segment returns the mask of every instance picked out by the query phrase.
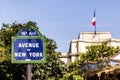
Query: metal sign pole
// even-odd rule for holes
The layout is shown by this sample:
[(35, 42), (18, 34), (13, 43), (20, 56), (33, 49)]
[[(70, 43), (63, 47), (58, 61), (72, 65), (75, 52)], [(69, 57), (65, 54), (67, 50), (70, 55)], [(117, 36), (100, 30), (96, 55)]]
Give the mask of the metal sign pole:
[(27, 64), (27, 80), (31, 80), (31, 64)]

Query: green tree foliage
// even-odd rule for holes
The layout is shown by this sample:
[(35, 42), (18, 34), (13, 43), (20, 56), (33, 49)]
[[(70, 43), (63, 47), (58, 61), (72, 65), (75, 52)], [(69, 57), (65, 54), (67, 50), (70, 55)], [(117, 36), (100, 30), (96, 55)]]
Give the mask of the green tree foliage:
[[(2, 25), (2, 29), (0, 31), (0, 79), (3, 80), (26, 80), (26, 64), (12, 64), (11, 61), (11, 37), (15, 35), (16, 35), (16, 34), (21, 28), (26, 27), (32, 26), (36, 28), (37, 30), (38, 28), (38, 27), (35, 22), (30, 21), (24, 24), (15, 22), (12, 24), (4, 24)], [(65, 72), (65, 70), (64, 66), (61, 66), (65, 64), (63, 62), (59, 60), (58, 56), (59, 54), (54, 50), (57, 49), (56, 42), (54, 40), (50, 39), (43, 35), (41, 35), (45, 38), (46, 44), (46, 54), (47, 58), (46, 63), (36, 64), (32, 64), (32, 79), (35, 80), (45, 80), (52, 79), (57, 80), (61, 78)]]
[(65, 74), (61, 80), (82, 80), (84, 79), (80, 76), (78, 68), (79, 61), (77, 59), (74, 63), (70, 63), (68, 66), (67, 73)]
[[(86, 53), (80, 53), (79, 56), (80, 57), (78, 61), (77, 59), (75, 62), (69, 64), (67, 73), (63, 76), (62, 80), (74, 80), (74, 76), (78, 76), (79, 75), (80, 76), (78, 65), (84, 63), (82, 62), (93, 61), (99, 61), (103, 59), (104, 58), (108, 58), (113, 55), (115, 55), (113, 54), (120, 51), (120, 48), (118, 47), (115, 48), (107, 45), (107, 42), (104, 42), (100, 45), (92, 45), (85, 48), (87, 49)], [(83, 78), (79, 79), (82, 80), (82, 79)]]
[(108, 58), (114, 54), (115, 53), (119, 51), (120, 50), (119, 47), (113, 48), (115, 47), (109, 46), (108, 47), (107, 42), (104, 42), (100, 45), (92, 45), (87, 47), (86, 46), (87, 50), (85, 54), (80, 54), (80, 61), (79, 59), (80, 62), (91, 61), (98, 61), (104, 58)]

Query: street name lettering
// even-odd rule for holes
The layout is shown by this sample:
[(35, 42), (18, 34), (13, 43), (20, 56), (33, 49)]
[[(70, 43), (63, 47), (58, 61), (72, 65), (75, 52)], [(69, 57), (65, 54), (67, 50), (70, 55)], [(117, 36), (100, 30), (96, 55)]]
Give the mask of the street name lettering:
[(21, 48), (39, 48), (39, 43), (19, 43), (18, 47)]
[(30, 57), (42, 57), (43, 55), (43, 53), (35, 52), (27, 52), (29, 53), (23, 52), (15, 52), (14, 55), (16, 57), (20, 57), (18, 58), (22, 57), (26, 57), (27, 53)]

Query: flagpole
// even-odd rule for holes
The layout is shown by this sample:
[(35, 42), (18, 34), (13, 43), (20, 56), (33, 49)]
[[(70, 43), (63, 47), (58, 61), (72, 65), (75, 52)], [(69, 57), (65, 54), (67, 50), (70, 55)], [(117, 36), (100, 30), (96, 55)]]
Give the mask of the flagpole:
[(96, 35), (96, 25), (95, 28), (94, 34)]

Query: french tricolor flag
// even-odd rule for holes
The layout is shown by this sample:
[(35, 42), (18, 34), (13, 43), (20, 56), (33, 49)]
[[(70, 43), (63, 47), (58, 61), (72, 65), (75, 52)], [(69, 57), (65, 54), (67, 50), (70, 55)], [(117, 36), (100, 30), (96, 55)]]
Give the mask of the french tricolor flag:
[(92, 20), (92, 24), (95, 28), (96, 24), (96, 16), (95, 18), (96, 14), (96, 11), (94, 11), (94, 14)]

